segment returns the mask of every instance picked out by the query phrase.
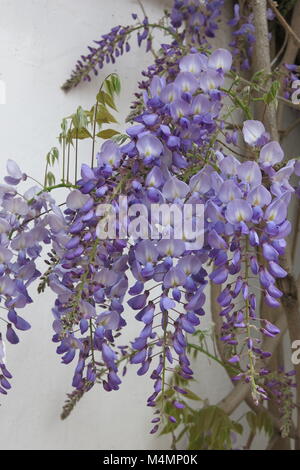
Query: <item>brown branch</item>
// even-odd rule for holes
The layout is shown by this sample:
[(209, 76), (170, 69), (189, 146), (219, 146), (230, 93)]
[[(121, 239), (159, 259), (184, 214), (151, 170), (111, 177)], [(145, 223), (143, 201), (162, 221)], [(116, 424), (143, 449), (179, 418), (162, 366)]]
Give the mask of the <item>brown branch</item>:
[[(253, 62), (255, 71), (263, 71), (271, 77), (272, 72), (271, 67), (268, 26), (267, 17), (267, 4), (266, 0), (253, 0), (253, 9), (254, 17), (255, 35), (256, 39), (255, 44), (255, 49), (254, 60)], [(273, 140), (278, 140), (277, 120), (275, 104), (274, 102), (265, 108), (262, 108), (261, 103), (259, 103), (259, 116), (261, 120), (265, 116), (264, 120), (267, 128)], [(267, 88), (271, 87), (271, 78), (267, 83)]]
[[(294, 64), (299, 48), (298, 44), (297, 44), (290, 38), (287, 45), (286, 50), (282, 59), (280, 66), (284, 64)], [(291, 27), (300, 37), (300, 3), (298, 0), (293, 11), (291, 23)], [(285, 111), (282, 103), (279, 103), (278, 110), (278, 117), (277, 121), (280, 129), (282, 127), (284, 112)], [(284, 90), (284, 75), (281, 81), (280, 94), (282, 94)], [(283, 134), (282, 137), (286, 137)]]
[[(281, 262), (282, 266), (288, 273), (287, 279), (281, 281), (281, 291), (283, 292), (282, 301), (282, 305), (288, 325), (290, 336), (292, 338), (296, 332), (300, 332), (299, 300), (296, 282), (292, 274), (292, 264), (291, 255), (288, 248), (287, 253), (282, 257)], [(254, 63), (255, 71), (262, 70), (269, 74), (271, 70), (270, 63), (270, 55), (268, 39), (268, 27), (266, 14), (267, 10), (267, 0), (254, 0), (254, 22), (256, 30), (256, 37), (255, 58)], [(278, 140), (277, 119), (276, 108), (272, 105), (267, 108), (264, 118), (265, 124), (270, 131), (271, 135), (274, 140)], [(298, 410), (296, 431), (297, 437), (295, 445), (296, 449), (300, 449), (300, 407)], [(297, 398), (296, 399), (299, 404), (300, 400), (300, 368), (296, 375), (297, 386), (296, 391)]]
[(212, 318), (214, 325), (214, 333), (217, 350), (222, 361), (224, 362), (226, 361), (225, 354), (225, 345), (221, 340), (220, 342), (222, 323), (223, 325), (223, 320), (219, 314), (220, 310), (220, 307), (217, 301), (218, 296), (221, 292), (222, 287), (221, 285), (217, 285), (210, 281), (210, 303)]
[(293, 235), (290, 240), (291, 246), (291, 253), (292, 259), (296, 259), (295, 258), (297, 252), (299, 235), (300, 235), (300, 202), (298, 198), (297, 199), (296, 204), (296, 208), (294, 212), (296, 212), (295, 216), (293, 217), (295, 218), (294, 231)]
[[(283, 65), (285, 63), (292, 64), (294, 63), (300, 46), (293, 41), (289, 41), (284, 55), (282, 61)], [(298, 0), (294, 8), (291, 23), (291, 27), (293, 31), (295, 31), (298, 36), (300, 36), (300, 3)]]
[(300, 122), (300, 117), (296, 119), (295, 119), (293, 123), (285, 129), (279, 131), (281, 138), (283, 138), (289, 135), (293, 130), (299, 126)]
[(282, 26), (283, 26), (286, 31), (293, 39), (298, 48), (300, 47), (300, 39), (296, 33), (281, 14), (277, 8), (274, 1), (272, 0), (268, 0), (268, 4), (269, 4), (272, 10), (278, 19), (278, 20)]
[[(288, 274), (286, 278), (276, 280), (278, 285), (278, 286), (284, 294), (282, 297), (281, 302), (286, 314), (288, 329), (291, 343), (292, 342), (300, 339), (300, 324), (299, 295), (299, 288), (295, 279), (291, 272), (291, 264), (287, 261), (291, 258), (288, 255), (281, 264), (283, 268), (287, 270)], [(296, 402), (300, 404), (300, 364), (294, 366), (296, 373)], [(295, 445), (296, 450), (300, 450), (300, 408), (298, 405), (297, 410), (297, 437)]]

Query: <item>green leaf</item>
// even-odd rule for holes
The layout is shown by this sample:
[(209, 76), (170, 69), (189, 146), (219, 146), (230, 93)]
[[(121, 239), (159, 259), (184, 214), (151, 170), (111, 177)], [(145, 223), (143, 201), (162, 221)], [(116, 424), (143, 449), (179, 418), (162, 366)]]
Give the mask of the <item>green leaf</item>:
[(119, 134), (119, 132), (115, 130), (111, 129), (108, 129), (101, 131), (96, 135), (99, 137), (103, 139), (109, 139), (114, 136), (118, 134)]
[(237, 433), (241, 435), (243, 432), (243, 428), (242, 424), (241, 424), (237, 422), (232, 422), (233, 428), (233, 430)]
[(114, 93), (118, 95), (120, 94), (121, 88), (120, 80), (117, 74), (113, 73), (114, 74), (111, 74), (108, 81), (107, 82), (109, 85), (112, 91), (112, 95)]
[(66, 133), (67, 129), (67, 120), (68, 119), (64, 118), (61, 123), (61, 128), (64, 134)]
[(119, 134), (115, 136), (114, 135), (113, 140), (121, 145), (129, 139), (129, 136), (126, 134)]
[(55, 163), (55, 161), (58, 161), (59, 157), (59, 152), (57, 148), (58, 147), (52, 147), (50, 151), (47, 153), (46, 157), (46, 161), (49, 166), (53, 166)]
[(49, 171), (46, 176), (46, 185), (51, 186), (55, 184), (55, 175), (51, 172)]
[(168, 434), (173, 431), (178, 427), (179, 423), (177, 422), (178, 423), (174, 423), (168, 422), (170, 423), (166, 424), (160, 433), (160, 435), (163, 435)]
[(190, 390), (187, 390), (186, 388), (187, 393), (183, 396), (186, 398), (196, 401), (203, 401), (199, 396)]
[(257, 413), (250, 411), (246, 414), (246, 418), (250, 429), (253, 433), (255, 433), (263, 431), (264, 433), (270, 437), (273, 435), (274, 431), (273, 423), (272, 423), (271, 419), (266, 411), (261, 410)]
[(92, 136), (89, 131), (85, 128), (78, 128), (80, 129), (73, 128), (70, 132), (70, 137), (73, 139), (78, 139), (82, 140), (88, 138), (92, 138)]
[(278, 81), (274, 81), (271, 86), (269, 91), (263, 95), (263, 101), (267, 104), (269, 104), (276, 100), (280, 87), (280, 82)]
[(99, 125), (103, 124), (104, 123), (117, 123), (116, 119), (111, 114), (104, 105), (100, 105), (97, 109), (97, 113), (96, 120)]
[(252, 75), (251, 82), (260, 82), (263, 77), (265, 73), (264, 70), (260, 70), (256, 72)]
[(242, 426), (231, 420), (229, 416), (221, 409), (216, 406), (208, 406), (196, 412), (192, 418), (190, 430), (190, 436), (189, 448), (190, 450), (203, 449), (225, 450), (231, 448), (231, 431), (242, 432)]
[(104, 105), (106, 104), (110, 107), (116, 111), (117, 111), (117, 109), (112, 96), (102, 90), (101, 89), (98, 93), (96, 98), (98, 102)]
[(80, 105), (74, 115), (72, 115), (72, 122), (75, 129), (79, 129), (84, 128), (88, 125), (87, 116), (88, 112), (84, 111), (82, 107)]

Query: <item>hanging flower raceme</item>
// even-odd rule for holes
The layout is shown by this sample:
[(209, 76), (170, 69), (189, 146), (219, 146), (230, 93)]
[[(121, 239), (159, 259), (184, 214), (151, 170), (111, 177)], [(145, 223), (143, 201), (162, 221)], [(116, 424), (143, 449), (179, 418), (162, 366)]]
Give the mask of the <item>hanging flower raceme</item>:
[[(135, 223), (135, 207), (149, 208), (153, 203), (174, 204), (180, 212), (186, 202), (195, 203), (190, 198), (196, 182), (194, 177), (189, 185), (181, 179), (186, 169), (194, 165), (193, 156), (197, 152), (207, 150), (221, 109), (222, 94), (218, 89), (224, 81), (224, 75), (231, 65), (231, 56), (225, 49), (219, 49), (209, 56), (194, 52), (182, 58), (178, 64), (178, 72), (173, 82), (155, 75), (144, 97), (144, 112), (135, 118), (136, 124), (128, 129), (129, 142), (121, 147), (108, 140), (102, 147), (97, 157), (98, 166), (93, 169), (84, 164), (77, 188), (68, 195), (64, 219), (68, 226), (66, 235), (60, 238), (56, 251), (60, 259), (49, 276), (49, 286), (58, 294), (54, 309), (54, 341), (59, 342), (57, 352), (62, 355), (62, 363), (76, 362), (73, 384), (77, 390), (91, 388), (105, 367), (107, 372), (102, 383), (106, 390), (118, 389), (120, 384), (118, 369), (124, 350), (118, 346), (116, 339), (125, 325), (123, 299), (128, 287), (126, 272), (129, 267), (137, 282), (129, 288), (129, 306), (137, 313), (136, 318), (144, 324), (141, 334), (131, 345), (130, 363), (139, 364), (138, 375), (146, 373), (157, 356), (157, 363), (151, 373), (154, 383), (154, 393), (148, 400), (149, 405), (154, 406), (158, 395), (167, 386), (165, 376), (168, 361), (171, 369), (177, 355), (178, 373), (187, 379), (193, 376), (186, 350), (186, 334), (194, 332), (204, 312), (202, 308), (205, 300), (203, 290), (207, 282), (205, 269), (201, 266), (207, 259), (207, 249), (190, 250), (188, 231), (180, 235), (187, 241), (174, 239), (175, 225), (171, 219), (160, 220), (159, 216), (150, 221), (148, 212), (144, 213), (141, 228), (136, 227), (133, 243), (127, 255), (127, 243), (121, 236), (125, 227)], [(106, 238), (102, 236), (108, 227), (116, 229), (115, 238), (111, 233)], [(158, 228), (157, 242), (153, 241), (153, 233)], [(157, 297), (156, 283), (161, 291), (160, 301)], [(119, 196), (126, 193), (127, 200), (123, 202)]]
[[(210, 228), (207, 239), (212, 249), (209, 256), (213, 259), (215, 268), (210, 275), (212, 282), (225, 285), (217, 299), (220, 305), (220, 314), (224, 319), (222, 340), (232, 349), (232, 358), (228, 357), (229, 362), (244, 364), (245, 370), (236, 377), (237, 381), (243, 378), (251, 383), (253, 397), (257, 402), (260, 396), (265, 397), (267, 393), (255, 382), (260, 373), (255, 366), (259, 359), (263, 360), (270, 355), (263, 348), (262, 337), (273, 337), (280, 333), (277, 327), (269, 322), (258, 318), (256, 310), (257, 294), (260, 290), (266, 304), (273, 308), (279, 307), (282, 294), (276, 283), (277, 279), (285, 277), (287, 273), (280, 265), (280, 256), (285, 253), (286, 239), (290, 232), (291, 227), (287, 219), (287, 209), (293, 189), (289, 182), (294, 166), (294, 161), (289, 162), (276, 171), (275, 166), (283, 160), (283, 151), (277, 142), (269, 141), (262, 122), (245, 121), (243, 128), (243, 136), (245, 141), (253, 150), (257, 156), (257, 161), (240, 162), (231, 156), (218, 154), (220, 173), (211, 172), (214, 194), (210, 193), (207, 205), (207, 221)], [(269, 180), (269, 189), (262, 182)]]
[[(240, 373), (235, 379), (250, 382), (254, 399), (265, 398), (267, 393), (258, 379), (264, 367), (256, 369), (257, 360), (266, 358), (270, 354), (263, 349), (262, 338), (279, 335), (278, 327), (257, 317), (256, 308), (258, 287), (269, 307), (278, 307), (281, 295), (275, 280), (286, 275), (280, 264), (290, 226), (286, 219), (288, 205), (293, 188), (288, 181), (294, 170), (294, 161), (282, 166), (283, 152), (279, 144), (271, 141), (262, 123), (248, 119), (243, 126), (243, 137), (254, 156), (253, 160), (241, 162), (231, 155), (223, 152), (219, 144), (211, 144), (218, 130), (225, 91), (220, 91), (232, 62), (231, 54), (226, 49), (219, 49), (208, 55), (192, 49), (190, 53), (180, 58), (171, 74), (164, 76), (154, 75), (143, 93), (143, 109), (127, 132), (128, 141), (121, 147), (113, 141), (105, 141), (97, 157), (97, 167), (82, 166), (81, 178), (68, 196), (64, 213), (48, 215), (57, 260), (48, 277), (49, 286), (58, 295), (53, 309), (55, 334), (53, 339), (64, 364), (75, 363), (73, 386), (81, 393), (90, 389), (97, 381), (101, 381), (105, 391), (118, 390), (121, 383), (120, 364), (124, 361), (138, 366), (137, 375), (149, 373), (155, 389), (148, 399), (148, 406), (157, 407), (171, 391), (182, 393), (166, 380), (170, 370), (184, 380), (192, 379), (193, 373), (187, 351), (187, 335), (195, 332), (204, 313), (205, 289), (209, 279), (214, 283), (224, 285), (218, 299), (223, 320), (222, 339), (227, 345), (228, 361), (239, 365)], [(148, 209), (159, 204), (171, 205), (181, 214), (186, 204), (205, 207), (204, 244), (198, 247), (190, 246), (190, 232), (186, 228), (178, 235), (174, 217), (165, 211), (153, 213)], [(118, 339), (127, 322), (123, 299), (127, 293), (130, 297), (127, 304), (142, 327), (138, 336), (127, 346), (120, 345)], [(159, 414), (153, 420), (155, 433), (162, 419)], [(211, 261), (214, 267), (209, 276), (204, 266)], [(128, 272), (136, 281), (129, 287)], [(189, 217), (194, 223), (197, 218), (193, 212)], [(169, 420), (174, 423), (174, 418), (170, 413)]]
[[(66, 198), (66, 207), (62, 213), (48, 194), (36, 188), (30, 189), (22, 198), (14, 188), (27, 178), (12, 161), (8, 165), (7, 186), (0, 186), (2, 208), (0, 216), (0, 289), (2, 306), (8, 313), (6, 339), (12, 343), (19, 342), (15, 329), (25, 330), (30, 326), (16, 311), (31, 302), (26, 287), (40, 275), (35, 264), (44, 244), (52, 244), (48, 271), (43, 280), (56, 294), (53, 316), (54, 341), (63, 364), (74, 363), (73, 386), (78, 394), (86, 392), (98, 381), (106, 391), (118, 390), (127, 365), (137, 366), (137, 375), (149, 374), (153, 382), (153, 390), (147, 401), (148, 406), (156, 408), (152, 432), (157, 431), (164, 415), (165, 405), (172, 393), (185, 394), (186, 390), (168, 380), (169, 372), (186, 382), (194, 376), (188, 353), (188, 335), (196, 332), (205, 313), (205, 289), (209, 281), (222, 286), (218, 301), (223, 322), (221, 340), (226, 344), (226, 359), (240, 371), (233, 379), (249, 382), (255, 402), (268, 397), (264, 360), (271, 355), (264, 347), (264, 338), (280, 334), (277, 326), (257, 316), (257, 301), (261, 296), (272, 309), (280, 305), (281, 292), (277, 280), (287, 275), (280, 263), (290, 229), (286, 212), (294, 189), (289, 178), (300, 169), (294, 160), (283, 163), (284, 154), (279, 143), (272, 141), (261, 122), (249, 119), (242, 124), (242, 136), (252, 158), (240, 161), (217, 139), (224, 128), (222, 117), (223, 102), (228, 96), (224, 88), (225, 76), (232, 68), (232, 54), (223, 47), (209, 53), (192, 48), (184, 56), (175, 43), (163, 52), (173, 61), (169, 71), (158, 62), (147, 75), (148, 81), (143, 83), (142, 103), (122, 145), (115, 140), (105, 141), (98, 154), (96, 167), (82, 165), (81, 176)], [(196, 41), (212, 36), (216, 27), (214, 20), (223, 2), (184, 2), (175, 2), (171, 17), (173, 28), (179, 28), (184, 22)], [(3, 333), (0, 337), (0, 392), (4, 393), (9, 387), (10, 374), (6, 368), (4, 337)], [(139, 334), (125, 347), (119, 339), (131, 315), (141, 324)], [(197, 245), (194, 241), (194, 228), (201, 221), (202, 226)], [(118, 29), (104, 41), (113, 42), (122, 32)], [(236, 128), (229, 142), (237, 146), (238, 133)], [(172, 400), (169, 407), (180, 408), (180, 401)], [(176, 418), (168, 410), (168, 420), (174, 424)], [(146, 22), (142, 39), (146, 39), (149, 27)], [(177, 222), (187, 213), (184, 226)]]
[[(0, 393), (5, 394), (10, 387), (8, 380), (11, 376), (5, 365), (5, 342), (15, 344), (19, 343), (19, 332), (25, 331), (30, 328), (30, 324), (19, 314), (19, 310), (24, 308), (32, 302), (28, 289), (32, 282), (41, 276), (36, 264), (38, 259), (41, 255), (43, 245), (48, 244), (52, 241), (55, 246), (56, 236), (49, 224), (56, 217), (55, 212), (60, 213), (54, 201), (48, 194), (40, 190), (38, 186), (31, 187), (22, 194), (21, 183), (27, 179), (27, 175), (23, 174), (15, 161), (9, 160), (7, 164), (7, 174), (4, 178), (6, 184), (0, 184), (0, 306), (2, 313), (0, 320), (1, 324), (0, 331), (0, 366), (1, 370), (0, 381)], [(49, 215), (50, 209), (54, 213)]]
[(224, 0), (212, 0), (214, 1), (206, 0), (205, 1), (197, 0), (192, 2), (188, 0), (175, 0), (173, 6), (170, 17), (171, 23), (174, 28), (179, 28), (182, 26), (186, 27), (186, 31), (191, 37), (191, 42), (198, 44), (206, 43), (208, 38), (213, 38), (218, 27), (216, 20), (220, 16), (222, 7), (224, 3)]

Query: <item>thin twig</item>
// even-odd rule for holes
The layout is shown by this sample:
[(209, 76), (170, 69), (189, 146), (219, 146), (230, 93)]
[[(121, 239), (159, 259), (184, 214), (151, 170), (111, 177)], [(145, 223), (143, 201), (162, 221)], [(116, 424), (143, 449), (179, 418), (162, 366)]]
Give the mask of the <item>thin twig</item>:
[(293, 123), (288, 127), (285, 129), (281, 131), (279, 131), (281, 135), (282, 138), (286, 137), (289, 134), (300, 124), (300, 117), (296, 119), (295, 119)]
[(298, 47), (299, 49), (300, 45), (300, 39), (298, 36), (285, 19), (281, 14), (277, 8), (274, 1), (272, 0), (267, 0), (270, 7), (278, 19), (278, 20), (284, 28), (288, 34), (292, 37), (295, 43)]

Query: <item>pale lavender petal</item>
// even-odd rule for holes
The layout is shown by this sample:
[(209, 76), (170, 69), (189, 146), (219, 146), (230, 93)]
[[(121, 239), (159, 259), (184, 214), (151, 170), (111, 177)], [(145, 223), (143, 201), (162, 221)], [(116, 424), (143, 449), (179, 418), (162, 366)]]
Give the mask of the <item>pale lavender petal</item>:
[(197, 90), (198, 86), (198, 82), (192, 73), (188, 72), (182, 72), (177, 75), (177, 76), (174, 82), (175, 86), (179, 88), (180, 89), (182, 93), (190, 93), (192, 94)]
[(160, 140), (156, 137), (150, 134), (146, 134), (139, 138), (137, 144), (137, 149), (141, 157), (158, 157), (163, 151), (163, 146)]
[(238, 166), (237, 172), (239, 177), (242, 181), (254, 186), (260, 185), (262, 180), (262, 174), (258, 164), (257, 163), (252, 161), (247, 161), (249, 162), (245, 162)]
[(225, 72), (227, 72), (231, 69), (232, 61), (232, 57), (231, 53), (227, 50), (222, 48), (220, 48), (216, 50), (209, 56), (208, 61), (208, 65), (210, 68), (217, 69), (215, 70), (221, 69)]
[(270, 193), (266, 187), (262, 185), (259, 185), (250, 191), (247, 197), (247, 202), (253, 206), (257, 206), (262, 207), (271, 203), (272, 197)]
[(228, 203), (226, 211), (226, 217), (229, 223), (235, 224), (241, 222), (246, 222), (252, 219), (252, 210), (251, 206), (244, 200), (240, 199), (239, 200), (231, 201)]
[(248, 120), (244, 122), (242, 131), (245, 142), (251, 146), (255, 146), (257, 142), (262, 137), (265, 132), (265, 128), (262, 122), (255, 120)]
[(195, 96), (192, 101), (192, 113), (195, 114), (199, 115), (197, 114), (207, 113), (210, 109), (210, 102), (207, 96), (206, 96), (202, 94)]
[(91, 197), (87, 194), (83, 194), (78, 189), (74, 189), (68, 196), (66, 200), (66, 204), (69, 209), (74, 210), (80, 209), (90, 198)]
[(189, 192), (189, 186), (184, 182), (173, 176), (165, 183), (163, 187), (162, 192), (166, 199), (171, 201), (180, 198), (184, 198)]
[(281, 162), (284, 157), (284, 153), (279, 143), (275, 141), (272, 141), (263, 146), (260, 152), (259, 162), (264, 166), (262, 167), (267, 167), (275, 165), (277, 163)]
[(226, 180), (222, 185), (219, 192), (218, 193), (218, 197), (221, 201), (225, 203), (237, 199), (241, 199), (242, 195), (241, 191), (238, 187), (233, 180)]
[(186, 275), (185, 274), (180, 268), (176, 267), (172, 267), (165, 275), (163, 283), (165, 288), (169, 288), (173, 287), (182, 286), (184, 285), (186, 279)]
[(199, 81), (200, 88), (205, 92), (210, 92), (208, 91), (214, 90), (218, 88), (222, 85), (223, 81), (223, 78), (216, 70), (210, 69), (205, 72), (201, 72), (200, 74)]
[(174, 83), (172, 83), (163, 88), (160, 95), (160, 99), (164, 102), (162, 103), (171, 103), (180, 98), (181, 95), (180, 90)]
[(185, 56), (181, 59), (179, 63), (179, 67), (182, 72), (189, 72), (193, 74), (198, 75), (201, 71), (206, 69), (208, 60), (206, 56), (204, 54), (198, 53), (192, 53), (194, 54), (189, 54)]

